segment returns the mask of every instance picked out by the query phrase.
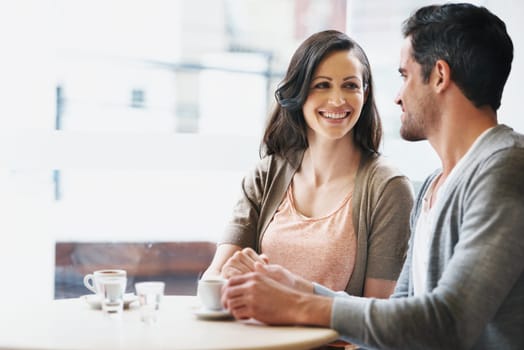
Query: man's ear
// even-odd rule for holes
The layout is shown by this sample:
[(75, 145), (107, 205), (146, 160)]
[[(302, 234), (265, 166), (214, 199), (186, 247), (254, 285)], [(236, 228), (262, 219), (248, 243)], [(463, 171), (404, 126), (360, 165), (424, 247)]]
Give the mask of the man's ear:
[(432, 73), (433, 77), (433, 84), (437, 92), (441, 92), (447, 89), (451, 82), (451, 70), (449, 65), (446, 61), (442, 60), (437, 60)]

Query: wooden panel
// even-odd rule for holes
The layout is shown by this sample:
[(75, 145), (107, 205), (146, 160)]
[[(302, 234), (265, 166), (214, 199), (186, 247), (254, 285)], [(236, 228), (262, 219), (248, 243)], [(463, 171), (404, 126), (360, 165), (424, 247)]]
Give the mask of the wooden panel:
[(83, 284), (83, 275), (100, 269), (113, 268), (123, 269), (127, 271), (128, 281), (127, 290), (132, 292), (134, 283), (145, 280), (161, 280), (166, 282), (166, 294), (173, 295), (194, 295), (196, 291), (196, 284), (200, 275), (209, 266), (216, 248), (216, 244), (211, 242), (156, 242), (152, 243), (120, 242), (98, 242), (94, 243), (76, 242), (57, 242), (55, 246), (55, 298), (63, 298), (76, 297), (89, 292)]
[(137, 275), (144, 276), (175, 273), (199, 273), (206, 269), (210, 263), (216, 247), (215, 243), (209, 242), (166, 242), (144, 243), (101, 242), (97, 243), (85, 243), (57, 242), (56, 247), (56, 254), (55, 265), (64, 267), (71, 266), (81, 274), (89, 273), (95, 270), (107, 268), (119, 268), (124, 269), (131, 275)]

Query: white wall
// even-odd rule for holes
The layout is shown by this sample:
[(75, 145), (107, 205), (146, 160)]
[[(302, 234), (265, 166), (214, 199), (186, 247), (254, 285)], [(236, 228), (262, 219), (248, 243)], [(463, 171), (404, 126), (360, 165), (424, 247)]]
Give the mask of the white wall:
[[(48, 208), (49, 197), (44, 196), (26, 198), (14, 180), (13, 171), (8, 162), (18, 157), (15, 141), (17, 129), (28, 128), (42, 130), (53, 124), (54, 112), (54, 94), (55, 78), (53, 60), (53, 30), (49, 26), (51, 7), (49, 1), (29, 0), (0, 2), (0, 42), (3, 50), (0, 56), (0, 152), (0, 273), (2, 280), (0, 296), (4, 306), (17, 305), (11, 301), (27, 300), (36, 301), (52, 299), (53, 291), (50, 281), (54, 255), (54, 246), (49, 233)], [(38, 156), (39, 149), (33, 149), (34, 154)]]
[(519, 132), (524, 133), (524, 114), (522, 111), (522, 81), (524, 81), (524, 2), (509, 0), (487, 0), (485, 6), (505, 21), (509, 33), (513, 41), (514, 47), (514, 59), (511, 72), (503, 94), (502, 105), (498, 114), (500, 122), (510, 125)]

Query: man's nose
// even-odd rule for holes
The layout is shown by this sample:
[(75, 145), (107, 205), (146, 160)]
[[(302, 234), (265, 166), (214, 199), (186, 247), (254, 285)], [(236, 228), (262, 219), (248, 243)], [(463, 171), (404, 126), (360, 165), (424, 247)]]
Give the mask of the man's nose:
[(399, 91), (394, 99), (394, 103), (398, 105), (401, 105), (402, 103), (400, 95), (400, 93)]

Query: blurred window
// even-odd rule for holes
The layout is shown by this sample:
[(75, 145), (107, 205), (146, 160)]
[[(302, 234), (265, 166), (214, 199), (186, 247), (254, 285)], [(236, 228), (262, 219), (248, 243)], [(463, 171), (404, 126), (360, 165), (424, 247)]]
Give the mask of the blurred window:
[[(217, 242), (239, 193), (242, 176), (259, 160), (259, 144), (268, 114), (274, 104), (274, 90), (282, 78), (292, 54), (300, 43), (312, 33), (326, 29), (346, 31), (361, 44), (370, 59), (376, 86), (376, 97), (385, 130), (383, 153), (417, 184), (440, 163), (427, 142), (407, 144), (398, 137), (400, 109), (392, 102), (401, 83), (397, 73), (401, 23), (413, 9), (432, 2), (421, 0), (394, 2), (383, 0), (361, 1), (335, 0), (102, 0), (25, 0), (0, 4), (0, 38), (3, 45), (1, 94), (6, 97), (0, 106), (0, 209), (4, 214), (0, 229), (8, 233), (0, 254), (0, 266), (20, 266), (19, 271), (40, 269), (36, 281), (51, 295), (55, 242)], [(511, 115), (510, 125), (524, 125), (516, 118), (519, 99), (517, 84), (523, 66), (516, 61), (506, 89), (503, 107), (512, 113), (501, 113), (503, 123)], [(490, 7), (505, 19), (515, 41), (519, 40), (523, 21), (512, 20), (513, 6), (485, 0), (475, 2)]]

